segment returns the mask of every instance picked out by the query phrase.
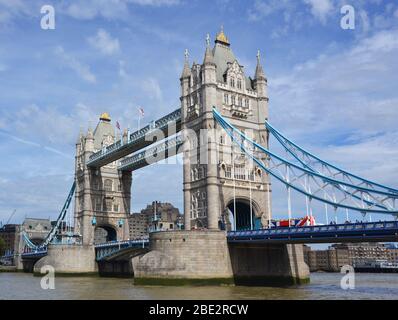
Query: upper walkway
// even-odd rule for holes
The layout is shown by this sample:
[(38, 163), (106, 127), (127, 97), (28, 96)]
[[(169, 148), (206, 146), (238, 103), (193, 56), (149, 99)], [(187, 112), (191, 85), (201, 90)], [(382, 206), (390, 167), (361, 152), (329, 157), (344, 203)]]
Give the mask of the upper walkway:
[(181, 109), (178, 109), (134, 132), (128, 135), (127, 141), (120, 140), (115, 143), (108, 146), (90, 156), (87, 166), (97, 168), (104, 166), (148, 146), (156, 142), (155, 138), (159, 129), (163, 134), (162, 138), (166, 138), (176, 133), (181, 131)]

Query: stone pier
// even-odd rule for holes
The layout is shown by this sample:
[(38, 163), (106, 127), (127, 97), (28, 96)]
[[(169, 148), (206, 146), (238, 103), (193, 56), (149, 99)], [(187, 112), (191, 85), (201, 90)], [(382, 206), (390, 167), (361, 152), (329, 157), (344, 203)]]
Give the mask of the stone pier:
[(49, 245), (48, 250), (48, 254), (35, 263), (33, 270), (34, 274), (39, 274), (42, 267), (46, 265), (52, 266), (55, 270), (55, 273), (59, 275), (86, 275), (97, 274), (98, 270), (97, 263), (95, 259), (95, 250), (93, 246), (79, 245)]
[(144, 255), (132, 259), (132, 263), (134, 272), (135, 284), (156, 285), (212, 284), (261, 285), (289, 285), (309, 282), (309, 270), (304, 261), (302, 245), (268, 245), (250, 244), (240, 245), (227, 243), (225, 231), (170, 231), (150, 234), (150, 247), (151, 251)]

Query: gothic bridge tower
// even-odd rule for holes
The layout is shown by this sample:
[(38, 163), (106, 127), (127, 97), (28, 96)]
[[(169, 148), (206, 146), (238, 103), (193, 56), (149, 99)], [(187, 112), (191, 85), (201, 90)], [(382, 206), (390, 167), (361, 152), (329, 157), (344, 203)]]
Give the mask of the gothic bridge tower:
[(89, 168), (86, 164), (92, 154), (113, 143), (121, 138), (115, 136), (115, 128), (112, 126), (110, 117), (107, 113), (103, 113), (93, 133), (90, 127), (85, 136), (81, 133), (76, 144), (75, 179), (76, 183), (75, 200), (75, 227), (76, 233), (81, 235), (83, 239), (83, 244), (88, 245), (115, 240), (123, 240), (128, 239), (129, 235), (128, 220), (127, 218), (130, 213), (130, 205), (132, 176), (131, 172), (118, 172), (116, 161), (97, 169), (95, 168)]
[[(184, 209), (186, 229), (196, 228), (221, 229), (225, 226), (227, 230), (266, 226), (271, 216), (269, 177), (244, 156), (237, 148), (226, 147), (227, 136), (215, 121), (212, 112), (213, 106), (236, 127), (246, 133), (250, 133), (253, 140), (268, 148), (268, 136), (263, 122), (268, 118), (267, 80), (261, 64), (259, 51), (257, 55), (257, 64), (254, 77), (249, 77), (234, 55), (230, 43), (223, 30), (218, 34), (213, 48), (210, 47), (209, 35), (207, 39), (203, 63), (189, 65), (187, 50), (185, 56), (185, 63), (180, 80), (181, 86), (181, 96), (182, 124), (184, 139), (189, 142), (184, 152)], [(199, 131), (217, 130), (216, 138), (199, 138), (194, 143), (191, 136), (193, 132), (199, 137)]]

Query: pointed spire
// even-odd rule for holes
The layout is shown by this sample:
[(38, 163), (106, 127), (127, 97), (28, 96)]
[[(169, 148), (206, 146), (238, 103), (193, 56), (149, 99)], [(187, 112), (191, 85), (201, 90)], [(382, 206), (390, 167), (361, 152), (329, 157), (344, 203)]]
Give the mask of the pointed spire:
[(257, 55), (257, 64), (255, 74), (255, 78), (256, 80), (261, 79), (266, 79), (265, 74), (262, 67), (260, 59), (260, 50), (258, 50)]
[(191, 70), (189, 66), (189, 54), (188, 49), (185, 49), (185, 54), (184, 52), (185, 58), (183, 72), (182, 71), (181, 79), (185, 78), (189, 78), (191, 75)]
[(80, 128), (79, 133), (76, 143), (76, 145), (80, 145), (82, 140), (83, 134), (83, 130), (81, 125)]
[(205, 55), (204, 59), (203, 64), (214, 64), (214, 59), (212, 51), (210, 47), (210, 36), (211, 35), (207, 34), (206, 39), (206, 48)]
[(91, 126), (91, 122), (89, 125), (88, 131), (86, 136), (86, 140), (87, 139), (93, 140), (94, 138), (93, 132)]
[(225, 34), (223, 24), (221, 27), (221, 31), (217, 34), (215, 42), (218, 43), (220, 43), (224, 45), (229, 46), (230, 44), (229, 40)]

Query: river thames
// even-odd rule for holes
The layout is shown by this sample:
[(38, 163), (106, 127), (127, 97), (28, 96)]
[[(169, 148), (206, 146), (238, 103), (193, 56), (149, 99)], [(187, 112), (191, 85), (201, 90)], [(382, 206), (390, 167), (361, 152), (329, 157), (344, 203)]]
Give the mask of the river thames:
[(398, 299), (398, 274), (355, 274), (355, 289), (343, 290), (340, 285), (340, 281), (343, 275), (338, 273), (311, 273), (311, 283), (307, 285), (280, 288), (262, 287), (218, 286), (197, 286), (171, 287), (149, 286), (135, 286), (132, 279), (89, 277), (55, 277), (55, 290), (43, 290), (40, 285), (41, 277), (35, 277), (31, 274), (17, 273), (0, 273), (0, 299), (127, 299), (132, 300), (161, 299), (175, 299), (179, 300), (188, 299), (198, 300), (203, 299), (231, 300), (236, 299), (343, 299)]

